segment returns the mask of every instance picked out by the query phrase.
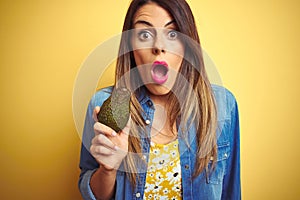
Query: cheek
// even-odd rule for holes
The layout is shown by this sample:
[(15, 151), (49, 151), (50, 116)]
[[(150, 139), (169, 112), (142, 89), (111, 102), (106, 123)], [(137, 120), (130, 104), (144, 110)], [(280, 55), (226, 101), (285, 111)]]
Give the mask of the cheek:
[(183, 57), (181, 57), (177, 56), (176, 61), (177, 59), (177, 67), (176, 65), (177, 69), (178, 71), (182, 63), (183, 59)]
[(172, 69), (178, 72), (183, 60), (183, 57), (180, 55), (176, 55), (172, 54), (172, 55), (170, 58), (171, 63), (170, 61), (171, 67)]
[(170, 52), (179, 57), (182, 58), (184, 57), (184, 53), (185, 49), (183, 44), (181, 43), (183, 42), (179, 42), (179, 41), (175, 43), (171, 46)]
[[(149, 74), (150, 68), (149, 68), (151, 65), (150, 66), (148, 61), (147, 63), (147, 57), (145, 57), (145, 54), (144, 50), (135, 50), (133, 53), (136, 65), (136, 68), (143, 82), (147, 81), (149, 78)], [(149, 53), (145, 53), (147, 54), (149, 55)]]
[(147, 64), (147, 59), (146, 61), (147, 56), (145, 55), (149, 55), (149, 51), (148, 53), (147, 50), (134, 50), (133, 53), (135, 61), (137, 66), (145, 64)]
[(172, 65), (174, 70), (178, 71), (180, 67), (184, 57), (184, 48), (182, 44), (178, 44), (176, 47), (176, 52), (175, 50), (173, 54), (171, 54), (172, 59), (171, 57), (171, 61), (173, 65)]

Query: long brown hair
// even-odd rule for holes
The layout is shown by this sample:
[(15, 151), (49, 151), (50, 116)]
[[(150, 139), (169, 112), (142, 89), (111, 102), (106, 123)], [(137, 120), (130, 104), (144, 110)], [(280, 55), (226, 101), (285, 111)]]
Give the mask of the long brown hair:
[[(116, 69), (116, 83), (122, 79), (125, 74), (137, 66), (134, 59), (130, 42), (131, 41), (130, 34), (125, 33), (133, 28), (133, 21), (136, 11), (143, 6), (151, 2), (155, 3), (166, 10), (173, 18), (177, 27), (177, 31), (183, 34), (189, 39), (185, 41), (185, 50), (184, 59), (181, 65), (179, 72), (186, 80), (190, 80), (188, 84), (183, 84), (177, 79), (169, 95), (169, 103), (168, 110), (170, 118), (170, 123), (171, 127), (179, 118), (181, 123), (187, 125), (190, 120), (195, 124), (197, 128), (196, 138), (198, 147), (197, 150), (197, 157), (194, 176), (199, 175), (203, 170), (208, 169), (209, 163), (212, 158), (213, 166), (217, 159), (216, 135), (217, 119), (216, 106), (211, 86), (206, 73), (198, 33), (193, 14), (189, 6), (185, 0), (133, 0), (130, 5), (126, 15), (123, 27), (123, 35), (122, 35)], [(142, 152), (141, 147), (141, 137), (139, 133), (140, 127), (145, 127), (144, 121), (142, 117), (142, 109), (136, 96), (132, 94), (131, 103), (132, 128), (129, 138), (129, 152), (139, 154)], [(136, 185), (137, 169), (137, 164), (129, 153), (125, 163), (127, 170), (132, 173), (127, 173), (132, 184)], [(134, 76), (134, 79), (130, 79), (129, 82), (123, 84), (129, 85), (129, 88), (136, 88), (140, 81), (139, 76)], [(179, 103), (178, 98), (184, 99), (184, 102)], [(184, 127), (180, 127), (184, 131)]]

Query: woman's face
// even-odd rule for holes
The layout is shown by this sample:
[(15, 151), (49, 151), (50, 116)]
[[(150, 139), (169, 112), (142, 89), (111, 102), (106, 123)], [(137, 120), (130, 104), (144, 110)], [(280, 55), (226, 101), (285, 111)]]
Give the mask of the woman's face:
[(184, 56), (184, 45), (180, 39), (179, 34), (176, 30), (176, 25), (172, 17), (166, 10), (154, 3), (150, 3), (141, 7), (136, 13), (133, 21), (134, 25), (134, 30), (132, 36), (132, 41), (133, 53), (137, 68), (143, 82), (151, 93), (155, 95), (164, 95), (170, 92), (174, 84)]

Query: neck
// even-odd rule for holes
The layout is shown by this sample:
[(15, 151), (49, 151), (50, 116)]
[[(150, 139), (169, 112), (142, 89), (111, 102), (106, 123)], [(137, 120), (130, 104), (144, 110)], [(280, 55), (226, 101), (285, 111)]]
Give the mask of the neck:
[(168, 101), (168, 95), (155, 95), (151, 94), (149, 95), (154, 104), (158, 104), (164, 107), (167, 107), (165, 106)]
[(177, 138), (177, 130), (176, 125), (175, 123), (171, 125), (170, 122), (170, 116), (166, 108), (168, 104), (167, 103), (166, 96), (154, 96), (154, 99), (150, 96), (152, 100), (154, 103), (155, 109), (154, 116), (151, 129), (151, 140), (156, 143), (165, 144), (166, 144), (172, 141)]

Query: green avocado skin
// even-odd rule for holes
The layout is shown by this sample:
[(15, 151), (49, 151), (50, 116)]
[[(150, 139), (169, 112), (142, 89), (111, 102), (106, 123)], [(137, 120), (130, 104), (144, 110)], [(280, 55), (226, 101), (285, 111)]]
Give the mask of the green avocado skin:
[(100, 109), (100, 111), (97, 117), (99, 122), (108, 126), (118, 133), (119, 132), (125, 127), (129, 119), (130, 105), (130, 95), (131, 95), (129, 90), (125, 88), (118, 88), (113, 91), (111, 96), (106, 100), (104, 102)]

